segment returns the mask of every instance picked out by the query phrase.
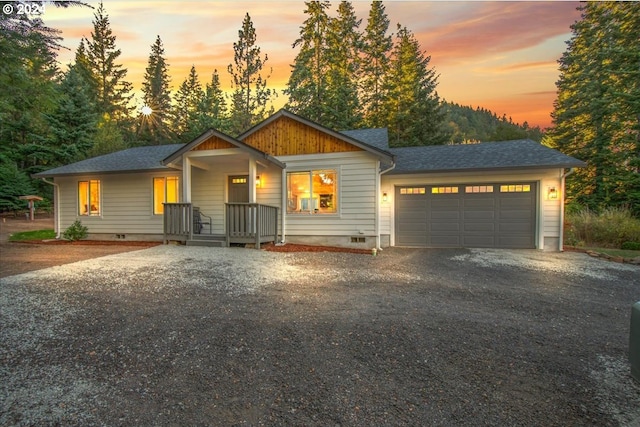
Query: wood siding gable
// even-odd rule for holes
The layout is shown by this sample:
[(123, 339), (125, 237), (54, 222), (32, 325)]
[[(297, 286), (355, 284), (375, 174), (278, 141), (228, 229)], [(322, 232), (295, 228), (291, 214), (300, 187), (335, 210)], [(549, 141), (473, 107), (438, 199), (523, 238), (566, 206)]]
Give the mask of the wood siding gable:
[(244, 138), (244, 142), (260, 151), (276, 157), (283, 156), (363, 151), (363, 149), (306, 124), (285, 116), (282, 116), (267, 124)]
[(223, 149), (236, 148), (238, 147), (224, 140), (218, 136), (214, 135), (209, 138), (193, 148), (192, 147), (192, 151), (214, 150)]

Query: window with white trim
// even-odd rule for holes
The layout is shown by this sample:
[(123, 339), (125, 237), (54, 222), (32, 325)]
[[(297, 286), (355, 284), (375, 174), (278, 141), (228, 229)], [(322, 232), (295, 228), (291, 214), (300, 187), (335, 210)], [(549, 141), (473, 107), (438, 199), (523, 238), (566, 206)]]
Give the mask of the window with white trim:
[(87, 181), (78, 181), (78, 214), (81, 216), (101, 216), (101, 184), (100, 180), (89, 180)]
[(156, 215), (162, 215), (164, 212), (164, 203), (177, 203), (179, 200), (179, 181), (178, 177), (155, 177), (153, 180), (153, 213)]
[(337, 213), (338, 197), (337, 170), (312, 170), (314, 171), (292, 172), (287, 172), (287, 213), (328, 214), (333, 214)]

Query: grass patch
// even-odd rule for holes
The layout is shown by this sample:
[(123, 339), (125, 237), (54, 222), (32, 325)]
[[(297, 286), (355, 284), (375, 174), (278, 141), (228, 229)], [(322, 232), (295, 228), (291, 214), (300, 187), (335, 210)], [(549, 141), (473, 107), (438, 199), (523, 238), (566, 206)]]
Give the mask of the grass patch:
[(629, 258), (633, 258), (640, 257), (640, 251), (628, 250), (615, 249), (607, 248), (584, 248), (584, 249), (606, 254), (611, 256), (618, 257)]
[(55, 239), (56, 235), (55, 231), (51, 229), (45, 230), (35, 230), (31, 231), (19, 232), (13, 234), (9, 237), (9, 241), (16, 242), (27, 241), (42, 240)]

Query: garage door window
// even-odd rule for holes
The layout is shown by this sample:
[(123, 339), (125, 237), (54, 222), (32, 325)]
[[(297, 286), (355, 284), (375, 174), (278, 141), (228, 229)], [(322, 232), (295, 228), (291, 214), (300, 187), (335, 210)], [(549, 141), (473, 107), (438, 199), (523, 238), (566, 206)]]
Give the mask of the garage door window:
[(492, 186), (466, 186), (465, 189), (465, 193), (493, 193), (494, 187)]
[(406, 188), (401, 188), (400, 190), (400, 194), (404, 195), (409, 194), (425, 194), (426, 192), (426, 188), (424, 187), (410, 187)]
[(431, 189), (431, 193), (434, 194), (454, 194), (458, 193), (459, 189), (457, 186), (450, 186), (448, 187), (434, 187)]
[(500, 188), (500, 192), (505, 193), (511, 193), (530, 192), (531, 190), (531, 186), (529, 185), (522, 185), (516, 184), (514, 185), (501, 185)]

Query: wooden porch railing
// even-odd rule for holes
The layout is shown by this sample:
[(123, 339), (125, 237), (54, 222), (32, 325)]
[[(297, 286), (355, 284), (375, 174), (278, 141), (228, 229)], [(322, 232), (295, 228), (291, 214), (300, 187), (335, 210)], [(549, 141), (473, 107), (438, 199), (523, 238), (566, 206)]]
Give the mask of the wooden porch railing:
[(238, 243), (254, 243), (256, 248), (260, 248), (261, 243), (270, 242), (276, 242), (278, 234), (278, 208), (273, 206), (263, 205), (255, 203), (226, 203), (226, 230), (227, 244)]
[(193, 233), (193, 218), (192, 203), (164, 203), (163, 230), (164, 235), (163, 240), (166, 245), (170, 240), (187, 242), (185, 241), (192, 239)]
[[(278, 235), (278, 207), (263, 205), (255, 203), (227, 203), (226, 208), (226, 244), (239, 243), (254, 243), (257, 249), (264, 242), (276, 242)], [(194, 239), (194, 226), (193, 207), (191, 203), (164, 203), (163, 231), (164, 235), (163, 240), (165, 244), (171, 241), (177, 241), (186, 242)]]

